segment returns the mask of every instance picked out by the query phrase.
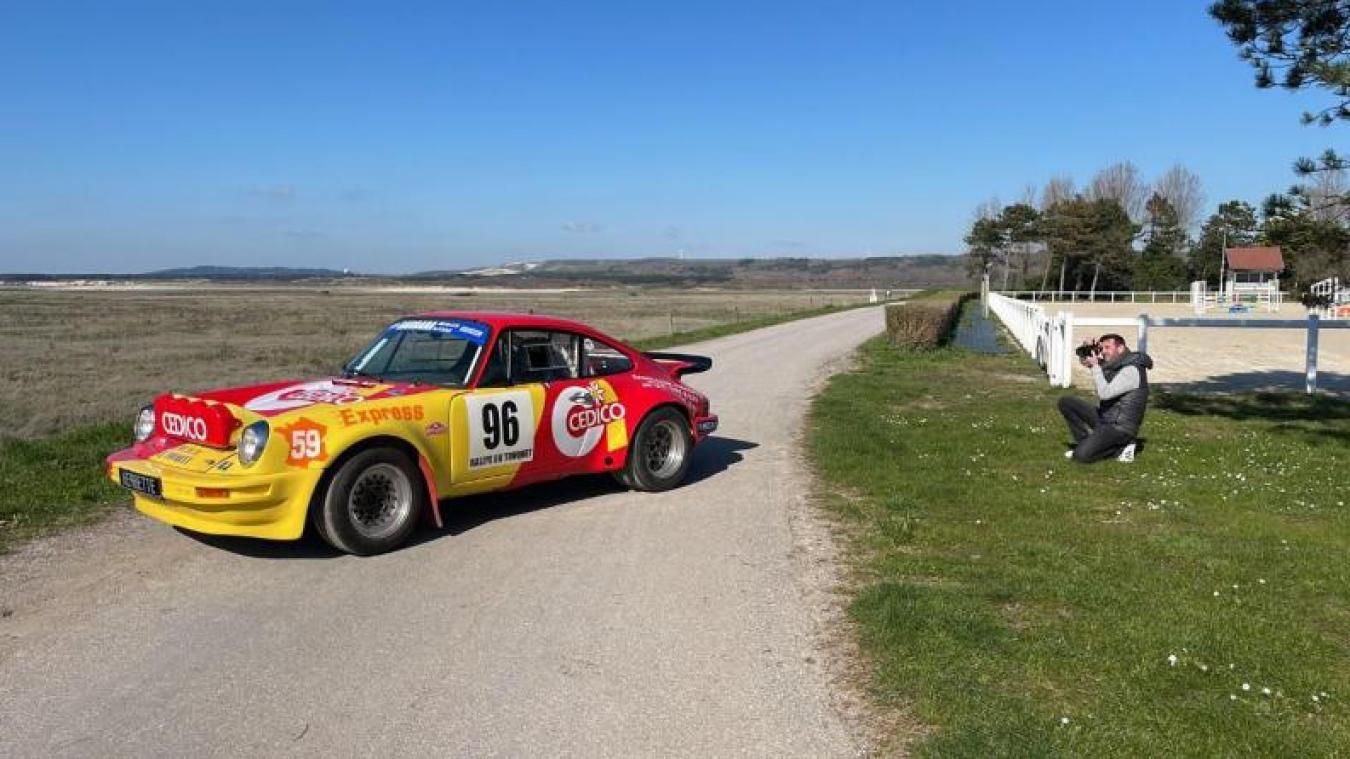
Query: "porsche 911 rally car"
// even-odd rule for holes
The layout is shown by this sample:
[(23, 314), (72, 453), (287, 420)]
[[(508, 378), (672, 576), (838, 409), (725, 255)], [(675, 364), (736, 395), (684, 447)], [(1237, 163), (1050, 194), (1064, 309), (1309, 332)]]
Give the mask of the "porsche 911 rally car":
[(196, 532), (285, 540), (300, 538), (308, 519), (322, 538), (341, 551), (368, 556), (402, 545), (422, 518), (441, 526), (442, 499), (516, 487), (575, 474), (610, 472), (631, 489), (659, 492), (685, 479), (694, 445), (718, 427), (707, 398), (681, 381), (685, 374), (709, 370), (712, 360), (699, 356), (640, 352), (579, 322), (532, 315), (436, 312), (395, 321), (345, 366), (340, 376), (211, 391), (190, 396), (166, 393), (138, 412), (133, 446), (107, 457), (107, 476), (132, 492), (136, 509), (154, 518)]

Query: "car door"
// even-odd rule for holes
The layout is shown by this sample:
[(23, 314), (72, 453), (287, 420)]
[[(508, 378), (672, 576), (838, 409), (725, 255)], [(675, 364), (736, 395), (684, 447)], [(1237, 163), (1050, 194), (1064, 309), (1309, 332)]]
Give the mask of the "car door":
[(455, 493), (476, 492), (520, 484), (533, 479), (543, 462), (538, 445), (546, 395), (544, 382), (511, 364), (519, 354), (516, 348), (520, 336), (508, 329), (500, 333), (492, 345), (479, 381), (474, 389), (455, 398), (451, 405), (451, 426), (454, 431), (452, 458), (452, 487)]
[(622, 450), (628, 446), (629, 430), (622, 383), (617, 381), (631, 366), (631, 361), (619, 351), (589, 336), (566, 332), (555, 332), (550, 339), (562, 368), (554, 368), (547, 390), (548, 409), (543, 422), (547, 427), (548, 437), (540, 449), (555, 458), (551, 467), (555, 476), (613, 470), (622, 462)]

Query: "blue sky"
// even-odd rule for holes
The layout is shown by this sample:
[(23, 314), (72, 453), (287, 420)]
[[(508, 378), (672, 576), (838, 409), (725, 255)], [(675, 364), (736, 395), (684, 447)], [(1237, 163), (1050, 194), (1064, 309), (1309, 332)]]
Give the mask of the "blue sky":
[(1210, 205), (1233, 197), (1252, 201), (1292, 184), (1292, 160), (1336, 146), (1342, 127), (1301, 127), (1299, 113), (1326, 100), (1320, 93), (1261, 92), (1201, 2), (851, 3), (514, 3), (86, 2), (0, 0), (0, 271), (128, 272), (195, 264), (317, 266), (395, 273), (552, 257), (851, 255), (958, 252), (975, 205), (992, 196), (1015, 201), (1026, 185), (1067, 173), (1083, 184), (1103, 166), (1129, 159), (1151, 178), (1179, 161), (1201, 176)]

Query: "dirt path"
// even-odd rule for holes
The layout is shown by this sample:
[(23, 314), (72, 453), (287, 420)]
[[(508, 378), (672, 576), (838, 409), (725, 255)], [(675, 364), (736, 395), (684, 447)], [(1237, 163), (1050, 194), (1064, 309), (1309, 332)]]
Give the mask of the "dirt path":
[(127, 513), (95, 528), (36, 543), (0, 563), (0, 750), (11, 756), (419, 755), (433, 756), (849, 756), (862, 748), (833, 703), (822, 661), (820, 621), (830, 581), (828, 538), (810, 516), (796, 439), (811, 390), (857, 343), (883, 329), (878, 308), (795, 322), (698, 345), (718, 362), (712, 372), (692, 379), (713, 398), (723, 429), (698, 451), (689, 485), (658, 495), (621, 493), (607, 479), (593, 478), (449, 504), (449, 528), (395, 554), (369, 559), (336, 556), (312, 543), (286, 544), (195, 538)]

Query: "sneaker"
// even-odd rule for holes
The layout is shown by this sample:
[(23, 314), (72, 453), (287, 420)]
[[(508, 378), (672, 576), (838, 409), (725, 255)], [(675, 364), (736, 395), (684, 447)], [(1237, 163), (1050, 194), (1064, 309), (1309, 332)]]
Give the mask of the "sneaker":
[(1132, 443), (1125, 447), (1117, 457), (1117, 461), (1128, 463), (1134, 461), (1136, 449), (1136, 445)]

